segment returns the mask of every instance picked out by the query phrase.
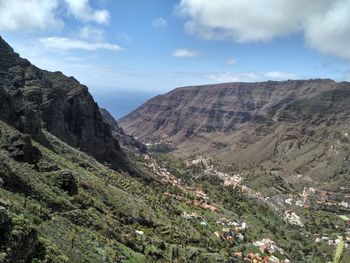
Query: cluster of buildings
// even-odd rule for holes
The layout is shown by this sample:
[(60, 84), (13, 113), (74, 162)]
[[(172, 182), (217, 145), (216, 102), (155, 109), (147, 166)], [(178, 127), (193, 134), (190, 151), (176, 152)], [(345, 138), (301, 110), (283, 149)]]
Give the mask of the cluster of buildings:
[[(343, 240), (343, 237), (341, 236), (337, 236), (336, 238), (332, 239), (327, 236), (324, 236), (320, 237), (316, 237), (315, 241), (316, 243), (327, 242), (328, 244), (328, 245), (332, 246), (336, 246), (340, 243), (339, 242)], [(345, 243), (345, 248), (348, 248), (349, 244), (349, 241), (347, 236), (347, 239)]]
[(150, 140), (150, 141), (145, 143), (146, 148), (152, 151), (162, 152), (166, 152), (170, 151), (174, 149), (174, 146), (173, 139), (167, 136), (162, 136), (159, 140), (155, 141), (156, 140)]
[[(328, 245), (332, 246), (336, 246), (338, 245), (340, 241), (344, 240), (345, 249), (346, 248), (348, 248), (350, 244), (350, 229), (349, 227), (345, 233), (345, 240), (344, 237), (342, 235), (338, 235), (336, 236), (330, 237), (326, 235), (320, 236), (322, 235), (317, 235), (317, 236), (314, 241), (317, 243), (320, 243), (324, 242), (328, 243)], [(342, 217), (341, 215), (340, 217)]]
[[(341, 209), (341, 211), (350, 211), (350, 205), (347, 201), (347, 199), (350, 199), (350, 195), (345, 195), (340, 201), (339, 198), (335, 198), (335, 195), (340, 193), (318, 190), (312, 187), (304, 187), (303, 191), (297, 195), (292, 195), (288, 197), (288, 198), (284, 200), (285, 205), (290, 206), (294, 205), (306, 209), (310, 210), (316, 205), (320, 205), (326, 207), (331, 207), (334, 209)], [(300, 225), (296, 215), (291, 210), (287, 210), (285, 216), (288, 221), (292, 220), (296, 225)], [(288, 211), (288, 216), (287, 214)], [(349, 222), (350, 224), (350, 219)]]
[(236, 243), (242, 242), (245, 238), (243, 232), (248, 228), (248, 224), (246, 222), (242, 221), (239, 222), (235, 221), (230, 221), (223, 217), (216, 221), (216, 225), (220, 225), (221, 229), (222, 230), (215, 231), (214, 233), (216, 237), (222, 240), (226, 240), (232, 243)]
[[(209, 198), (205, 192), (201, 189), (193, 187), (185, 186), (179, 177), (178, 178), (170, 173), (167, 169), (159, 166), (153, 161), (151, 159), (147, 154), (144, 158), (146, 162), (144, 164), (147, 168), (153, 171), (156, 175), (160, 176), (162, 182), (169, 184), (178, 188), (185, 194), (193, 193), (196, 199), (192, 200), (188, 200), (187, 203), (188, 205), (205, 209), (212, 210), (210, 211), (215, 212), (219, 209), (210, 202)], [(177, 200), (183, 200), (182, 196), (169, 193), (165, 192), (167, 193), (163, 194)]]
[(264, 254), (269, 254), (269, 256), (263, 256), (259, 253), (249, 253), (244, 259), (250, 262), (263, 263), (288, 263), (292, 262), (289, 259), (285, 258), (284, 259), (280, 261), (277, 257), (272, 254), (277, 253), (283, 255), (285, 254), (284, 250), (277, 245), (274, 241), (268, 238), (264, 238), (264, 239), (257, 241), (253, 242), (253, 245), (259, 248), (260, 252)]
[[(268, 238), (266, 238), (259, 241), (252, 242), (254, 243), (252, 244), (260, 249), (261, 253), (255, 253), (255, 254), (251, 252), (244, 256), (242, 252), (235, 252), (234, 257), (242, 259), (248, 262), (261, 263), (290, 263), (291, 261), (287, 258), (280, 260), (272, 254), (277, 253), (284, 255), (284, 250), (278, 246), (275, 242)], [(237, 245), (245, 240), (244, 231), (248, 228), (248, 224), (246, 222), (242, 221), (229, 220), (223, 217), (216, 221), (216, 223), (220, 229), (214, 232), (214, 234), (219, 240), (228, 242), (233, 245)], [(203, 226), (207, 226), (207, 221), (201, 216), (200, 216), (195, 212), (190, 213), (182, 212), (181, 217), (187, 220), (198, 220), (199, 224)], [(269, 254), (269, 256), (263, 256), (263, 254)]]
[[(337, 207), (346, 210), (350, 209), (350, 204), (346, 201), (350, 199), (350, 195), (348, 195), (344, 193), (344, 195), (340, 201), (339, 199), (334, 196), (339, 195), (340, 192), (333, 192), (321, 190), (317, 190), (317, 189), (311, 187), (307, 188), (305, 187), (300, 195), (302, 199), (297, 201), (296, 204), (297, 205), (301, 206), (302, 204), (305, 205), (312, 205), (311, 197), (312, 198), (316, 201), (314, 202), (319, 205), (323, 205), (329, 207)], [(340, 190), (345, 191), (345, 190), (350, 191), (341, 186)]]
[[(251, 252), (245, 258), (244, 256), (244, 261), (248, 262), (259, 263), (291, 263), (291, 261), (290, 260), (286, 258), (281, 261), (276, 257), (272, 255), (270, 256), (266, 256), (264, 257), (258, 253), (255, 254)], [(242, 254), (238, 252), (236, 256), (241, 257), (242, 257)]]
[(201, 156), (200, 157), (191, 161), (187, 161), (186, 165), (189, 167), (194, 166), (199, 164), (204, 166), (204, 174), (208, 176), (212, 176), (217, 178), (217, 179), (221, 181), (224, 187), (231, 187), (240, 189), (242, 193), (243, 193), (247, 196), (254, 198), (262, 198), (262, 196), (260, 192), (255, 191), (251, 188), (245, 185), (243, 185), (243, 178), (240, 173), (231, 175), (227, 173), (222, 172), (215, 169), (213, 165), (206, 159)]
[[(145, 166), (150, 169), (156, 174), (160, 176), (162, 181), (177, 187), (183, 191), (184, 195), (178, 195), (167, 192), (163, 194), (177, 200), (187, 200), (186, 202), (189, 206), (198, 207), (209, 210), (217, 214), (219, 218), (215, 223), (217, 226), (217, 230), (213, 233), (219, 240), (229, 242), (233, 244), (238, 244), (245, 240), (244, 232), (248, 227), (247, 222), (241, 221), (229, 220), (219, 215), (217, 207), (211, 203), (209, 198), (205, 192), (201, 189), (187, 186), (178, 178), (173, 175), (164, 168), (159, 167), (147, 154), (145, 157)], [(262, 198), (260, 192), (255, 192), (250, 188), (242, 184), (243, 180), (242, 176), (239, 174), (230, 175), (216, 170), (207, 160), (200, 156), (199, 158), (185, 163), (188, 167), (196, 165), (203, 165), (205, 174), (216, 177), (223, 182), (224, 187), (240, 188), (241, 192), (249, 196)], [(283, 249), (277, 246), (274, 241), (267, 238), (262, 240), (253, 242), (253, 245), (259, 247), (261, 252), (270, 254), (270, 256), (262, 256), (259, 254), (250, 253), (245, 256), (244, 260), (250, 259), (250, 262), (286, 263), (290, 262), (288, 259), (280, 260), (272, 254), (277, 252), (284, 255)], [(190, 212), (182, 211), (180, 216), (185, 220), (193, 221), (204, 227), (208, 226), (208, 220), (194, 212)], [(302, 226), (303, 224), (298, 216), (294, 212), (286, 210), (285, 218), (289, 223)], [(235, 256), (243, 258), (243, 252), (237, 252)], [(191, 193), (195, 198), (185, 198)]]
[(180, 178), (178, 178), (170, 173), (166, 168), (163, 168), (153, 161), (151, 157), (147, 155), (144, 155), (144, 161), (145, 159), (144, 166), (160, 177), (162, 182), (167, 183), (168, 183), (181, 189), (181, 190), (185, 190)]
[(253, 242), (253, 245), (259, 248), (259, 250), (263, 253), (268, 253), (272, 254), (278, 252), (283, 255), (284, 253), (283, 249), (277, 246), (275, 242), (272, 240), (268, 238), (264, 238), (266, 239), (261, 239), (263, 240)]

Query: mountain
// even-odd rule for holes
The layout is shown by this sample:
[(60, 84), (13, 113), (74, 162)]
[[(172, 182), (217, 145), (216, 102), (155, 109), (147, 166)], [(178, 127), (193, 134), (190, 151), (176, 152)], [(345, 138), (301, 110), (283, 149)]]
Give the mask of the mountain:
[(153, 98), (137, 109), (120, 120), (120, 125), (127, 131), (143, 139), (153, 136), (161, 136), (166, 135), (181, 139), (202, 133), (219, 132), (225, 132), (237, 130), (244, 124), (249, 123), (253, 123), (258, 124), (273, 121), (273, 117), (287, 106), (291, 107), (297, 102), (303, 100), (312, 100), (319, 95), (327, 91), (332, 91), (347, 85), (348, 84), (339, 84), (331, 80), (301, 80), (297, 81), (291, 80), (290, 81), (278, 82), (271, 81), (259, 83), (229, 83), (212, 85), (178, 88), (164, 95)]
[(72, 77), (68, 77), (59, 72), (51, 72), (39, 69), (33, 65), (27, 60), (23, 59), (0, 37), (0, 84), (1, 104), (0, 115), (2, 119), (11, 123), (22, 132), (31, 134), (33, 138), (45, 144), (45, 139), (41, 130), (43, 128), (71, 146), (94, 156), (97, 160), (107, 163), (114, 169), (128, 170), (132, 170), (125, 154), (120, 147), (118, 140), (112, 135), (112, 131), (108, 124), (104, 122), (98, 106), (88, 91), (87, 87), (80, 84), (77, 80)]
[(238, 172), (248, 172), (252, 169), (257, 169), (261, 172), (268, 170), (279, 170), (285, 177), (300, 174), (315, 181), (326, 181), (332, 178), (341, 180), (342, 175), (349, 173), (350, 148), (349, 139), (350, 130), (348, 124), (350, 117), (350, 83), (346, 82), (339, 83), (329, 79), (270, 81), (258, 83), (230, 83), (179, 88), (161, 96), (153, 98), (119, 121), (120, 126), (127, 132), (146, 142), (156, 144), (164, 140), (173, 145), (175, 156), (190, 158), (204, 155), (229, 165), (231, 170)]
[[(131, 136), (125, 134), (107, 110), (100, 109), (85, 87), (72, 77), (66, 77), (62, 73), (44, 71), (34, 66), (28, 61), (19, 57), (5, 41), (0, 40), (0, 262), (4, 263), (133, 262), (273, 262), (323, 262), (332, 260), (336, 243), (341, 243), (341, 237), (349, 247), (348, 221), (350, 188), (346, 169), (341, 170), (338, 178), (333, 178), (323, 185), (297, 177), (286, 178), (278, 168), (262, 171), (254, 163), (249, 175), (231, 170), (225, 171), (218, 159), (183, 155), (179, 157), (166, 154), (144, 153), (144, 146)], [(278, 123), (301, 115), (312, 124), (315, 110), (321, 107), (323, 112), (316, 120), (324, 118), (338, 129), (347, 115), (347, 88), (339, 90), (335, 82), (335, 88), (315, 96), (316, 100), (306, 104), (298, 99), (284, 111), (279, 107), (270, 107), (264, 116), (273, 115)], [(317, 121), (312, 125), (318, 125), (315, 131), (303, 130), (293, 137), (291, 132), (285, 136), (291, 139), (325, 133)], [(345, 153), (346, 140), (340, 136), (329, 154), (340, 155)], [(272, 134), (268, 124), (266, 130), (250, 130), (249, 137), (258, 136), (264, 138), (266, 131)], [(350, 261), (350, 250), (345, 249), (344, 262)], [(339, 167), (346, 160), (338, 158), (333, 166)], [(252, 178), (260, 180), (260, 184), (252, 185)], [(261, 120), (246, 123), (262, 125)], [(164, 140), (168, 145), (177, 141)], [(334, 136), (343, 135), (334, 130)], [(337, 103), (327, 103), (333, 98)]]

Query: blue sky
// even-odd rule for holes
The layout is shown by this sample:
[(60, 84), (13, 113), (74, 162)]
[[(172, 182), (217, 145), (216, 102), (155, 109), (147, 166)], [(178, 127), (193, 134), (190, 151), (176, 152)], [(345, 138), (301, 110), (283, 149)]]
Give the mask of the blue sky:
[(307, 2), (300, 0), (291, 1), (283, 0), (168, 0), (14, 0), (8, 1), (0, 0), (0, 33), (19, 53), (41, 68), (65, 73), (76, 77), (79, 81), (88, 86), (99, 103), (108, 108), (113, 108), (113, 103), (119, 99), (119, 104), (124, 104), (129, 93), (130, 105), (112, 112), (119, 117), (138, 105), (145, 99), (181, 86), (236, 81), (261, 81), (270, 79), (277, 80), (305, 78), (331, 78), (339, 81), (350, 80), (350, 50), (347, 46), (350, 41), (350, 0), (311, 0)]

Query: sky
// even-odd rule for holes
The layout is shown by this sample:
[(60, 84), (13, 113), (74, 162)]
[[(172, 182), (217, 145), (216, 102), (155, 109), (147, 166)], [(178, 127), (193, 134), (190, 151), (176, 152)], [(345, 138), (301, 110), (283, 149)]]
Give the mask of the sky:
[(180, 86), (239, 81), (250, 82), (273, 80), (316, 78), (329, 78), (339, 81), (350, 81), (350, 0), (177, 0), (0, 0), (0, 35), (22, 56), (41, 68), (54, 71), (60, 71), (69, 76), (73, 76), (87, 86), (99, 104), (108, 109), (118, 118), (124, 115), (152, 96), (163, 93)]

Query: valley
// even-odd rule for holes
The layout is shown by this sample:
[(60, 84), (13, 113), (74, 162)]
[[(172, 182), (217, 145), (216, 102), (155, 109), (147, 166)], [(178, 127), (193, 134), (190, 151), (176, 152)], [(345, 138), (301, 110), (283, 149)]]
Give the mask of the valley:
[(38, 68), (20, 56), (0, 37), (0, 262), (8, 263), (17, 262), (207, 262), (331, 262), (338, 245), (344, 244), (344, 260), (350, 260), (350, 187), (349, 182), (350, 156), (349, 125), (349, 83), (340, 83), (330, 80), (315, 80), (255, 83), (230, 83), (211, 86), (181, 88), (154, 98), (118, 122), (106, 109), (101, 109), (90, 94), (87, 87), (60, 72), (49, 72)]
[[(350, 164), (349, 160), (350, 154), (349, 127), (349, 110), (345, 102), (349, 99), (350, 86), (348, 82), (339, 83), (329, 80), (292, 80), (281, 82), (247, 83), (236, 83), (178, 88), (166, 94), (155, 97), (119, 121), (120, 125), (129, 133), (145, 143), (150, 151), (172, 159), (180, 160), (191, 172), (191, 178), (197, 182), (217, 180), (222, 187), (228, 187), (240, 192), (245, 198), (264, 204), (277, 213), (280, 218), (292, 225), (311, 230), (313, 226), (323, 224), (323, 219), (310, 222), (310, 215), (318, 217), (324, 213), (331, 214), (347, 224), (349, 212), (349, 185), (348, 181)], [(338, 233), (338, 224), (334, 224), (335, 236), (331, 238), (322, 231), (308, 233), (309, 242), (319, 245), (335, 246), (349, 233), (347, 228)]]

